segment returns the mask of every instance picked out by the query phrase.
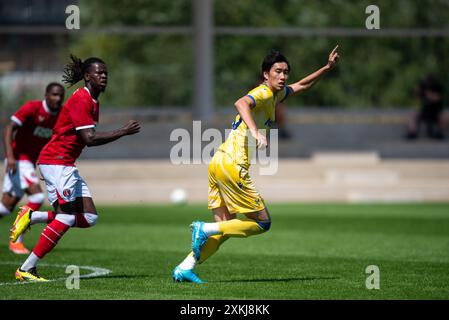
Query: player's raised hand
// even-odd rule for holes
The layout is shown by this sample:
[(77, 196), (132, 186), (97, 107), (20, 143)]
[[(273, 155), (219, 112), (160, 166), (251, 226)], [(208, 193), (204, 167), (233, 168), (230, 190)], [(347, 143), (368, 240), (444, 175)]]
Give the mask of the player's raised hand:
[(328, 62), (327, 66), (328, 64), (329, 69), (331, 69), (335, 66), (337, 62), (340, 57), (337, 50), (339, 46), (337, 45), (332, 51), (329, 55)]
[(132, 135), (138, 133), (140, 130), (140, 125), (137, 121), (133, 120), (129, 120), (127, 124), (123, 127), (123, 129), (126, 135)]

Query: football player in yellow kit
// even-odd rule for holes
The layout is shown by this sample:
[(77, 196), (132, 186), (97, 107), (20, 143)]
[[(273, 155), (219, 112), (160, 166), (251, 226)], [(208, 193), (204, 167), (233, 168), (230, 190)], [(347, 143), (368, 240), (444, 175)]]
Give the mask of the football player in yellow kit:
[[(329, 55), (326, 65), (299, 81), (287, 86), (290, 69), (290, 64), (284, 55), (278, 51), (272, 50), (264, 59), (262, 65), (262, 71), (264, 82), (236, 101), (235, 106), (238, 113), (232, 125), (232, 130), (225, 142), (220, 146), (214, 155), (208, 169), (209, 190), (208, 199), (208, 208), (212, 210), (215, 222), (211, 223), (196, 221), (190, 225), (192, 233), (192, 252), (173, 270), (172, 277), (176, 282), (187, 282), (204, 283), (193, 271), (195, 264), (203, 262), (218, 250), (221, 244), (231, 237), (246, 237), (266, 232), (270, 229), (271, 222), (270, 215), (261, 196), (256, 189), (249, 176), (249, 171), (251, 155), (248, 141), (255, 138), (257, 149), (263, 149), (267, 147), (267, 139), (262, 129), (268, 130), (275, 119), (275, 108), (278, 103), (283, 101), (289, 96), (309, 89), (323, 75), (332, 69), (336, 64), (339, 57), (337, 45)], [(237, 217), (237, 214), (243, 214), (244, 218)]]

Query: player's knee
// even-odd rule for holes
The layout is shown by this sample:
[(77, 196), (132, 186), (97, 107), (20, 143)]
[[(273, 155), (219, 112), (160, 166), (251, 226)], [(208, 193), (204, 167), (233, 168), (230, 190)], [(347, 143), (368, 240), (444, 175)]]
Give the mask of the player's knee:
[(55, 220), (57, 220), (66, 225), (71, 227), (75, 225), (76, 219), (76, 218), (74, 214), (68, 214), (58, 213), (56, 216)]
[(258, 224), (265, 232), (269, 230), (271, 226), (271, 220), (266, 220), (262, 221), (259, 221), (257, 222)]
[(84, 217), (86, 221), (89, 225), (89, 226), (93, 226), (96, 225), (98, 217), (98, 215), (97, 214), (89, 213), (84, 213)]

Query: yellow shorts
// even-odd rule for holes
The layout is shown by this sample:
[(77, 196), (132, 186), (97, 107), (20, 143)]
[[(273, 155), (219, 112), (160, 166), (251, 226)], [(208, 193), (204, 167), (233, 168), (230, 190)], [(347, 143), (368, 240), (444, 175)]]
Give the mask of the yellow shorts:
[(250, 178), (248, 169), (243, 166), (236, 163), (225, 153), (221, 151), (217, 151), (211, 161), (208, 171), (209, 188), (208, 199), (208, 208), (213, 209), (226, 206), (230, 213), (246, 213), (263, 210), (265, 206), (264, 202)]

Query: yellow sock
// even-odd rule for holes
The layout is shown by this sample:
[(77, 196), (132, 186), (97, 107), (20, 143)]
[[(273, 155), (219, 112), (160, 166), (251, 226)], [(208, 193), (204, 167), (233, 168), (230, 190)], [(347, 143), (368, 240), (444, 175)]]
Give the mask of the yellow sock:
[[(214, 236), (210, 236), (205, 244), (202, 248), (200, 254), (200, 260), (196, 262), (200, 264), (206, 260), (211, 256), (218, 250), (222, 243), (226, 241), (229, 237), (221, 235), (212, 235)], [(185, 260), (183, 261), (188, 261), (186, 267), (191, 265), (188, 264), (195, 263), (189, 258), (195, 256), (192, 250), (187, 256)]]
[[(265, 232), (266, 230), (259, 226), (259, 225), (255, 220), (249, 219), (234, 219), (226, 221), (218, 222), (220, 234), (210, 236), (207, 241), (202, 248), (200, 254), (200, 260), (197, 262), (200, 264), (206, 260), (215, 253), (224, 242), (231, 237), (246, 237), (259, 234)], [(185, 261), (189, 261), (189, 256), (193, 257), (193, 252), (190, 252), (187, 257)], [(194, 261), (189, 263), (195, 263)]]
[(223, 243), (230, 238), (228, 236), (220, 235), (214, 235), (210, 236), (205, 244), (202, 248), (200, 254), (200, 259), (197, 263), (201, 263), (208, 259), (211, 256), (218, 250), (222, 243)]
[(219, 228), (220, 233), (225, 236), (232, 237), (247, 237), (252, 235), (256, 235), (262, 233), (266, 231), (254, 220), (250, 219), (233, 219), (226, 221), (218, 222)]

